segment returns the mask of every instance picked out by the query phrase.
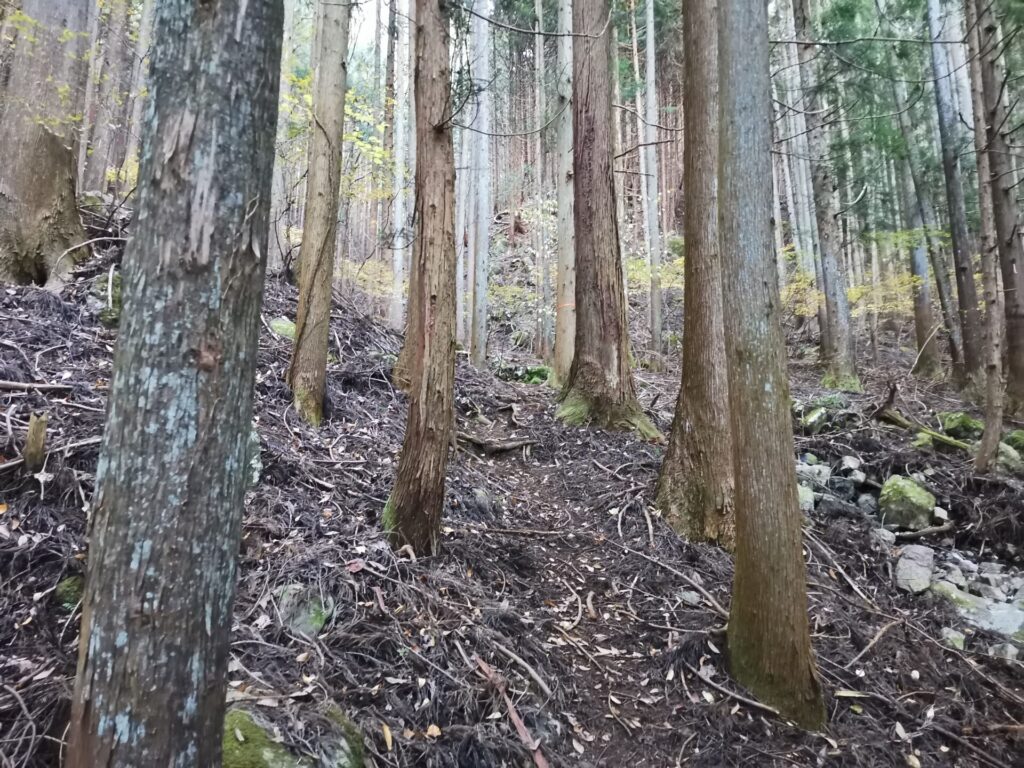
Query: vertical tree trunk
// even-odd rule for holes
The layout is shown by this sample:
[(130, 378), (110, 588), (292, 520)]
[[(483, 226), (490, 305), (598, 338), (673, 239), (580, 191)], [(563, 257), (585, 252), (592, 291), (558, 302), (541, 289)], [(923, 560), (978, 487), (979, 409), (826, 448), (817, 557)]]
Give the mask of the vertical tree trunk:
[[(493, 88), (491, 68), (491, 36), (490, 23), (479, 16), (473, 16), (473, 83), (478, 92), (477, 114), (474, 123), (477, 144), (475, 172), (478, 176), (475, 199), (477, 209), (476, 224), (474, 285), (472, 315), (472, 332), (470, 358), (474, 365), (481, 367), (486, 364), (488, 327), (488, 303), (490, 228), (493, 217), (493, 204), (491, 190), (491, 147)], [(493, 6), (492, 0), (483, 0), (480, 10), (480, 15), (490, 18)]]
[(648, 203), (647, 223), (646, 227), (650, 258), (650, 313), (651, 345), (655, 355), (659, 356), (664, 353), (663, 335), (661, 274), (663, 257), (658, 199), (659, 175), (656, 126), (659, 122), (659, 112), (656, 79), (656, 48), (654, 0), (646, 0), (645, 81), (645, 105), (646, 115), (644, 126), (643, 141), (646, 145), (642, 149), (646, 156), (647, 174), (645, 178)]
[(556, 123), (557, 145), (556, 149), (557, 241), (557, 265), (554, 379), (559, 384), (566, 382), (574, 358), (576, 315), (575, 294), (576, 288), (573, 156), (573, 39), (571, 35), (573, 28), (573, 3), (584, 0), (562, 0), (558, 5), (557, 32), (557, 101), (559, 113)]
[[(982, 353), (982, 322), (975, 283), (960, 167), (958, 138), (960, 131), (953, 103), (952, 84), (944, 46), (935, 44), (930, 46), (934, 78), (934, 86), (939, 134), (958, 298), (959, 315), (962, 331), (963, 357), (966, 377), (971, 378), (981, 374), (983, 366)], [(927, 0), (927, 14), (931, 40), (943, 39), (940, 0)]]
[(611, 31), (607, 22), (611, 0), (576, 0), (573, 10), (573, 32), (588, 36), (579, 38), (574, 44), (573, 160), (576, 200), (574, 221), (576, 240), (576, 331), (575, 356), (560, 397), (559, 416), (571, 424), (593, 423), (608, 428), (632, 428), (647, 436), (656, 436), (656, 430), (639, 407), (630, 370), (630, 353), (612, 168)]
[(138, 227), (125, 255), (123, 312), (93, 506), (79, 660), (67, 755), (70, 768), (105, 766), (212, 766), (220, 764), (228, 652), (250, 443), (252, 399), (266, 244), (282, 16), (280, 0), (221, 0), (216, 11), (194, 0), (163, 0), (158, 9), (150, 91), (153, 106), (145, 133), (140, 187)]
[(721, 0), (719, 28), (720, 92), (719, 125), (719, 231), (725, 302), (730, 308), (725, 317), (735, 481), (736, 531), (735, 573), (728, 632), (730, 666), (737, 680), (761, 699), (804, 728), (817, 729), (825, 724), (825, 710), (810, 644), (801, 525), (793, 463), (794, 448), (777, 287), (771, 255), (770, 142), (770, 91), (766, 5), (760, 0)]
[[(267, 274), (278, 274), (284, 269), (286, 260), (291, 254), (291, 215), (293, 206), (288, 174), (290, 162), (285, 152), (289, 139), (288, 135), (290, 118), (286, 111), (280, 109), (277, 122), (269, 226), (269, 245)], [(291, 53), (295, 22), (295, 0), (284, 0), (284, 22), (282, 40), (282, 64), (279, 79), (279, 102), (284, 99), (289, 88), (289, 77), (291, 73)]]
[(85, 149), (85, 159), (82, 185), (84, 189), (105, 191), (109, 188), (119, 188), (109, 177), (110, 170), (116, 175), (122, 165), (127, 143), (129, 93), (132, 87), (131, 78), (132, 71), (131, 58), (133, 53), (129, 33), (131, 9), (129, 0), (108, 0), (100, 8), (99, 39), (93, 41), (93, 55), (90, 67), (90, 76), (95, 95), (94, 102), (86, 117), (90, 129), (88, 145)]
[[(536, 133), (535, 146), (536, 160), (534, 164), (536, 204), (535, 240), (536, 244), (539, 293), (538, 334), (537, 354), (544, 360), (550, 360), (552, 339), (551, 290), (549, 256), (545, 233), (545, 208), (546, 146), (547, 129), (543, 128)], [(535, 20), (537, 33), (535, 37), (535, 94), (537, 125), (543, 126), (547, 123), (545, 89), (546, 81), (543, 0), (535, 0)]]
[(1005, 85), (998, 62), (998, 55), (1003, 41), (997, 37), (998, 30), (990, 5), (976, 2), (974, 10), (977, 17), (978, 49), (980, 57), (980, 78), (985, 107), (983, 117), (986, 127), (989, 178), (980, 180), (990, 185), (997, 247), (1002, 275), (1005, 300), (1005, 322), (1007, 345), (1007, 409), (1013, 413), (1024, 413), (1024, 247), (1018, 232), (1018, 213), (1015, 194), (1011, 151), (1007, 137), (1013, 128), (1001, 97)]
[[(800, 76), (806, 97), (809, 149), (826, 313), (827, 334), (823, 332), (823, 358), (827, 367), (825, 386), (859, 392), (860, 384), (856, 368), (855, 352), (849, 306), (846, 290), (847, 282), (840, 264), (842, 238), (839, 225), (838, 211), (833, 194), (835, 183), (829, 160), (822, 113), (824, 106), (814, 74), (815, 46), (802, 43), (798, 48)], [(795, 25), (800, 39), (806, 41), (813, 40), (808, 0), (794, 0)]]
[(460, 139), (460, 158), (456, 173), (457, 193), (456, 206), (455, 242), (457, 254), (456, 275), (456, 331), (457, 339), (464, 347), (467, 343), (468, 336), (465, 312), (467, 291), (466, 274), (469, 241), (468, 228), (473, 220), (469, 217), (472, 173), (471, 168), (471, 154), (474, 135), (470, 131), (462, 129)]
[[(388, 321), (390, 326), (396, 330), (404, 328), (405, 291), (406, 285), (405, 254), (409, 238), (407, 197), (408, 151), (409, 116), (411, 74), (402, 62), (407, 62), (410, 36), (410, 25), (407, 8), (413, 0), (391, 0), (401, 5), (396, 13), (397, 41), (395, 85), (396, 92), (394, 130), (394, 197), (393, 235), (391, 247), (392, 257), (392, 288), (389, 306)], [(403, 365), (396, 365), (396, 373), (400, 374)], [(410, 284), (410, 297), (413, 288)]]
[(85, 58), (88, 5), (77, 0), (20, 0), (19, 11), (31, 21), (29, 26), (8, 19), (0, 30), (0, 48), (8, 64), (0, 81), (0, 206), (0, 282), (58, 284), (68, 274), (78, 251), (68, 250), (85, 240), (76, 203), (77, 115), (82, 112), (86, 75)]
[(449, 60), (449, 4), (444, 0), (416, 0), (415, 69), (417, 150), (415, 232), (412, 269), (420, 274), (417, 284), (422, 295), (410, 304), (407, 341), (413, 347), (409, 413), (394, 487), (382, 516), (383, 525), (395, 546), (409, 545), (420, 555), (436, 551), (444, 502), (445, 469), (454, 423), (455, 309), (454, 160), (451, 121), (451, 76)]
[(722, 281), (717, 228), (718, 120), (717, 0), (691, 0), (683, 6), (683, 36), (685, 59), (684, 132), (688, 138), (684, 147), (684, 228), (685, 260), (682, 380), (666, 455), (659, 476), (656, 499), (667, 520), (682, 535), (697, 541), (711, 541), (731, 550), (734, 544), (732, 453), (722, 297)]
[[(650, 269), (651, 245), (648, 227), (650, 206), (646, 181), (648, 170), (648, 156), (641, 145), (644, 140), (644, 95), (640, 87), (641, 78), (640, 71), (638, 38), (636, 20), (636, 0), (629, 0), (629, 16), (631, 59), (633, 71), (635, 93), (634, 98), (635, 119), (638, 175), (636, 178), (641, 211), (642, 223), (637, 227), (634, 209), (634, 231), (639, 228), (642, 233), (643, 255)], [(616, 51), (613, 51), (613, 66), (618, 72)], [(650, 321), (650, 305), (647, 319)], [(624, 148), (619, 148), (616, 152), (624, 151)], [(616, 101), (620, 96), (616, 95)]]
[[(926, 378), (932, 378), (941, 374), (941, 363), (937, 340), (937, 332), (932, 311), (925, 235), (923, 232), (910, 247), (910, 271), (916, 282), (913, 293), (915, 331), (918, 353), (913, 373)], [(903, 202), (903, 229), (910, 231), (923, 229), (919, 207), (916, 202), (909, 171), (909, 160), (903, 159), (904, 172), (900, 174)]]
[(985, 381), (985, 425), (982, 439), (975, 456), (975, 472), (986, 473), (997, 455), (1003, 425), (1004, 403), (1002, 372), (1002, 348), (1003, 320), (1000, 306), (998, 281), (999, 259), (993, 198), (993, 186), (986, 120), (986, 110), (976, 9), (973, 0), (965, 2), (965, 15), (968, 25), (967, 36), (970, 55), (970, 75), (973, 85), (971, 89), (974, 143), (977, 160), (981, 253), (984, 299), (986, 308), (984, 349)]
[(322, 419), (330, 329), (331, 292), (334, 278), (344, 125), (350, 4), (319, 0), (316, 9), (316, 40), (318, 45), (313, 75), (311, 137), (302, 248), (300, 253), (299, 292), (293, 353), (287, 377), (293, 394), (296, 411), (310, 424), (318, 425)]
[(143, 0), (138, 23), (138, 36), (136, 41), (132, 82), (132, 109), (128, 133), (128, 143), (125, 154), (127, 163), (138, 163), (138, 157), (142, 131), (143, 111), (146, 102), (145, 95), (145, 85), (148, 75), (150, 52), (156, 0)]

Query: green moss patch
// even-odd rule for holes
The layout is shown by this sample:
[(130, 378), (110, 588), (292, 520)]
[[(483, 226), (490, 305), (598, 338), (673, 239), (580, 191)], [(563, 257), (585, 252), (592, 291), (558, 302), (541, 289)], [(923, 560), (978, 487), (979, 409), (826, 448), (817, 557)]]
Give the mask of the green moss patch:
[(281, 744), (273, 741), (268, 730), (257, 723), (249, 712), (239, 708), (229, 709), (226, 715), (222, 745), (223, 753), (223, 768), (305, 768), (311, 764), (293, 755)]
[(81, 600), (84, 592), (84, 578), (80, 575), (72, 575), (64, 579), (57, 584), (54, 593), (54, 598), (58, 604), (68, 610), (73, 610)]
[(960, 440), (967, 440), (980, 438), (984, 428), (983, 422), (970, 416), (963, 412), (944, 412), (937, 415), (944, 433)]

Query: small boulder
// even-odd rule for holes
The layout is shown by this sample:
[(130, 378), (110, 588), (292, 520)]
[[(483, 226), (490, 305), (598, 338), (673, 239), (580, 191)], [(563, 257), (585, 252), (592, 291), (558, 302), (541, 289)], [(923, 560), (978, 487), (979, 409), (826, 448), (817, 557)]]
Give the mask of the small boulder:
[(1008, 474), (1024, 474), (1024, 460), (1016, 449), (1005, 443), (999, 443), (996, 459), (996, 465), (997, 469)]
[(250, 712), (240, 708), (230, 708), (226, 714), (222, 744), (223, 756), (222, 760), (223, 768), (306, 768), (311, 762), (296, 757), (284, 746), (273, 739), (272, 731), (258, 722)]
[(934, 564), (934, 553), (931, 548), (921, 545), (909, 545), (904, 548), (896, 566), (895, 574), (897, 587), (913, 594), (921, 593), (928, 589), (931, 583)]
[(1005, 567), (1002, 563), (996, 562), (984, 562), (979, 565), (977, 569), (978, 572), (983, 575), (988, 574), (1001, 574), (1005, 571)]
[(878, 501), (871, 493), (863, 493), (858, 496), (856, 504), (866, 515), (872, 515), (877, 514), (879, 508)]
[(944, 572), (943, 577), (944, 579), (962, 590), (967, 587), (967, 581), (961, 569), (957, 565), (947, 566)]
[(691, 590), (685, 590), (679, 594), (679, 599), (685, 604), (691, 607), (696, 607), (701, 606), (702, 598), (700, 594)]
[(982, 434), (984, 427), (983, 422), (970, 416), (963, 412), (946, 412), (937, 414), (944, 433), (960, 440), (971, 440), (979, 438)]
[(940, 524), (948, 522), (949, 518), (949, 514), (948, 511), (941, 507), (937, 506), (932, 510), (933, 521)]
[(825, 464), (811, 465), (804, 462), (796, 462), (796, 472), (799, 483), (815, 488), (826, 488), (831, 475), (831, 470), (829, 466)]
[(879, 498), (881, 515), (884, 522), (912, 530), (919, 530), (929, 526), (931, 522), (932, 511), (935, 506), (935, 497), (929, 492), (909, 478), (894, 474), (884, 484)]
[(1017, 647), (1011, 643), (1001, 643), (989, 647), (988, 652), (990, 656), (1006, 659), (1012, 661), (1017, 659), (1019, 651)]
[(865, 484), (867, 480), (867, 474), (861, 470), (853, 470), (848, 475), (849, 480), (856, 486), (861, 486)]
[(1014, 430), (1007, 434), (1003, 442), (1011, 447), (1019, 453), (1024, 451), (1024, 430)]
[(871, 530), (870, 537), (872, 544), (872, 548), (881, 551), (887, 552), (891, 547), (895, 545), (896, 539), (895, 533), (884, 528), (879, 527)]
[(277, 590), (278, 604), (278, 611), (284, 626), (293, 632), (314, 639), (326, 624), (333, 612), (334, 602), (327, 597), (326, 601), (306, 585), (293, 583), (285, 585)]
[(804, 430), (808, 434), (816, 434), (826, 424), (828, 415), (826, 407), (819, 406), (813, 408), (800, 418), (800, 423)]
[(802, 485), (798, 485), (799, 507), (802, 512), (808, 513), (814, 510), (814, 493), (809, 487)]
[(860, 517), (860, 509), (855, 505), (830, 494), (823, 494), (817, 506), (817, 510), (820, 514), (830, 516), (835, 516)]
[(990, 584), (985, 583), (977, 584), (977, 595), (996, 602), (1005, 602), (1007, 599), (1007, 595), (999, 588)]
[(856, 498), (857, 492), (856, 486), (852, 479), (837, 475), (832, 475), (828, 482), (828, 487), (834, 495), (846, 501), (852, 501)]
[(858, 471), (862, 465), (862, 460), (856, 456), (846, 455), (841, 458), (841, 469), (849, 472)]
[(269, 325), (272, 331), (279, 336), (294, 341), (296, 333), (296, 327), (294, 322), (285, 317), (281, 316), (270, 320)]
[(57, 584), (54, 590), (54, 598), (59, 605), (68, 610), (72, 610), (77, 606), (83, 595), (85, 579), (80, 575), (72, 575), (64, 579)]
[(951, 648), (958, 650), (963, 651), (965, 647), (965, 635), (961, 632), (948, 627), (941, 630), (941, 639), (944, 644)]

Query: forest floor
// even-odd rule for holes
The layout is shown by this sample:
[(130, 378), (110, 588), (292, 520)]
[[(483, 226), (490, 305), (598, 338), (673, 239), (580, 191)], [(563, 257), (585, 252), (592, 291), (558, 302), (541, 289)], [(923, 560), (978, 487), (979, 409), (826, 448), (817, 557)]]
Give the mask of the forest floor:
[[(390, 550), (377, 523), (392, 481), (407, 410), (388, 373), (401, 340), (337, 296), (332, 317), (329, 418), (316, 430), (296, 418), (284, 380), (291, 342), (272, 330), (278, 317), (294, 317), (294, 289), (273, 280), (268, 285), (259, 353), (255, 418), (261, 444), (261, 478), (248, 494), (229, 676), (229, 705), (247, 709), (295, 754), (321, 758), (330, 705), (343, 711), (362, 731), (367, 765), (379, 766), (812, 766), (1020, 766), (1024, 689), (1021, 663), (991, 657), (985, 649), (1006, 639), (966, 627), (952, 606), (930, 593), (910, 595), (893, 586), (899, 546), (878, 542), (876, 521), (851, 504), (808, 513), (805, 525), (812, 637), (828, 701), (828, 732), (808, 734), (747, 697), (727, 673), (723, 632), (731, 582), (732, 559), (717, 548), (681, 542), (650, 503), (663, 448), (625, 434), (565, 427), (554, 418), (555, 391), (458, 364), (456, 405), (460, 448), (451, 456), (441, 552), (431, 559)], [(101, 263), (58, 296), (28, 287), (0, 291), (0, 381), (0, 404), (0, 766), (58, 765), (77, 657), (78, 591), (86, 557), (86, 524), (116, 333), (98, 321), (109, 278)], [(1020, 567), (1024, 535), (1013, 518), (1024, 504), (1021, 482), (1008, 477), (974, 477), (966, 457), (912, 448), (913, 434), (871, 418), (889, 392), (887, 376), (867, 376), (866, 394), (839, 398), (818, 388), (815, 366), (797, 361), (791, 367), (795, 400), (829, 403), (827, 422), (816, 435), (798, 436), (798, 449), (838, 468), (844, 455), (859, 458), (869, 491), (894, 472), (920, 472), (957, 527), (925, 540), (940, 552), (956, 547), (967, 556)], [(950, 389), (905, 379), (895, 404), (923, 423), (936, 411), (965, 408)], [(679, 374), (639, 371), (641, 401), (662, 431), (669, 430)], [(17, 461), (30, 412), (47, 412), (51, 452), (41, 473), (23, 474)], [(940, 640), (947, 626), (967, 632), (966, 651), (951, 649)], [(910, 365), (895, 349), (882, 370), (906, 370)]]

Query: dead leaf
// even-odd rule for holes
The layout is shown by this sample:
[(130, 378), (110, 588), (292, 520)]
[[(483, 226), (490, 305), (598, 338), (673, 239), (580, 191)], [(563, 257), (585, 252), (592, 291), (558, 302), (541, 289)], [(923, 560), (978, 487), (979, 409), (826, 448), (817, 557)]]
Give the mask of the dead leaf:
[(381, 723), (381, 727), (384, 738), (387, 751), (391, 753), (393, 746), (393, 738), (392, 733), (389, 727), (386, 723)]
[(442, 732), (440, 728), (436, 724), (432, 724), (427, 727), (426, 734), (428, 738), (437, 738), (441, 736)]

